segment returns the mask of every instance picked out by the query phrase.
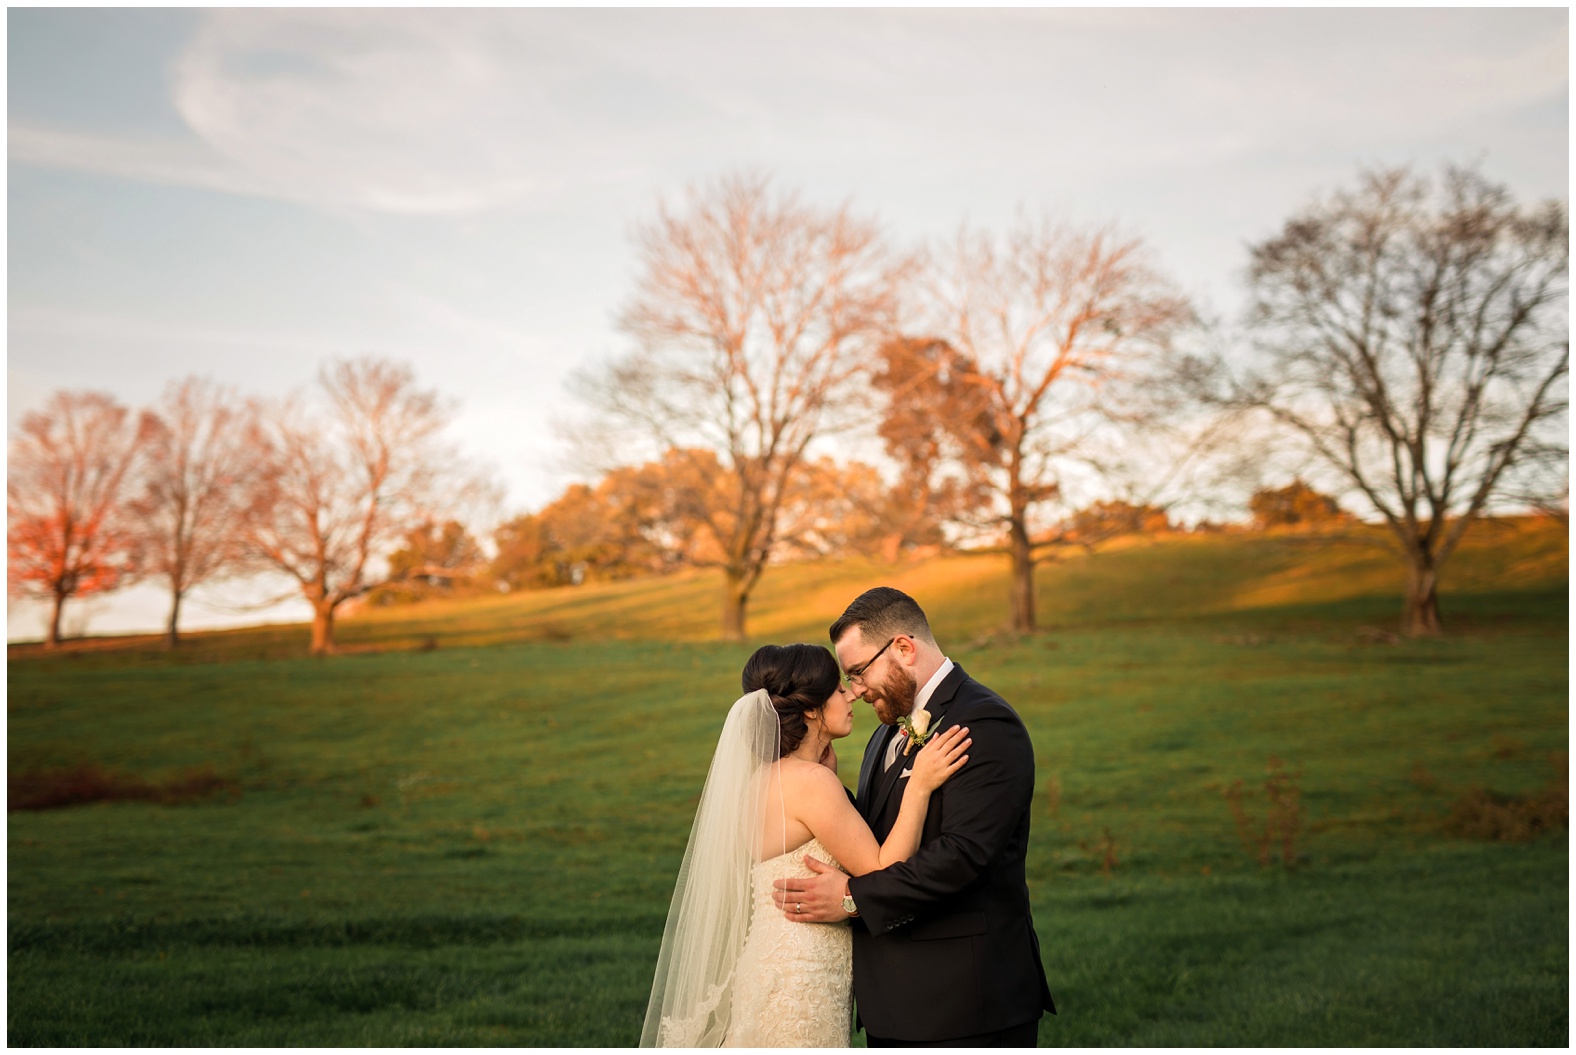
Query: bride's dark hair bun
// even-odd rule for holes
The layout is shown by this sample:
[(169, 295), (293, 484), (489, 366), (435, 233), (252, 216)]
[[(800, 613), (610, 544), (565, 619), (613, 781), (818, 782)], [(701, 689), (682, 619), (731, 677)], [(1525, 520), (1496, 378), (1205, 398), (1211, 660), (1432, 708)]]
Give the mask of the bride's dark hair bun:
[(797, 749), (809, 733), (807, 713), (822, 708), (840, 685), (840, 672), (835, 660), (826, 648), (808, 644), (764, 645), (750, 657), (743, 668), (742, 686), (745, 693), (765, 688), (778, 715), (781, 733), (780, 753), (786, 755)]

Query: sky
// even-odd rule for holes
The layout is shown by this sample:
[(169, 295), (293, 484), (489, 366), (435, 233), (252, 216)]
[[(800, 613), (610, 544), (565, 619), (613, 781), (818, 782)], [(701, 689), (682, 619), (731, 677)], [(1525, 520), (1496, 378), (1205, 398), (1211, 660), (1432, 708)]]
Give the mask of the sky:
[[(948, 9), (801, 10), (11, 9), (7, 17), (8, 429), (60, 387), (104, 389), (130, 405), (151, 404), (169, 381), (197, 373), (257, 396), (279, 396), (311, 383), (325, 359), (371, 354), (409, 361), (422, 382), (459, 401), (452, 437), (502, 481), (509, 511), (539, 509), (575, 477), (553, 422), (573, 411), (565, 377), (628, 347), (615, 319), (637, 276), (630, 234), (664, 198), (730, 171), (759, 170), (820, 205), (852, 204), (905, 246), (946, 238), (962, 223), (1000, 230), (1022, 209), (1084, 224), (1116, 221), (1146, 239), (1161, 266), (1212, 316), (1240, 313), (1246, 249), (1315, 197), (1351, 183), (1360, 166), (1473, 162), (1524, 200), (1568, 196), (1568, 13), (1565, 9)], [(154, 586), (68, 606), (67, 629), (111, 632), (158, 628), (166, 603)], [(189, 628), (257, 621), (235, 586), (200, 590), (188, 611)], [(37, 605), (8, 603), (9, 639), (39, 634)], [(305, 607), (286, 605), (263, 615), (299, 619)]]

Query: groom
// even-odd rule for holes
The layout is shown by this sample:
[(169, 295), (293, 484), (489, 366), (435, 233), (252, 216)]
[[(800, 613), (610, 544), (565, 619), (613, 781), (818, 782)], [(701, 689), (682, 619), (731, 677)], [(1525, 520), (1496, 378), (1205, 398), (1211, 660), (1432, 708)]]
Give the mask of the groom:
[(899, 812), (901, 784), (913, 762), (897, 719), (928, 710), (931, 731), (966, 724), (973, 742), (966, 765), (933, 793), (919, 850), (906, 861), (854, 878), (806, 856), (815, 877), (775, 881), (774, 898), (792, 922), (837, 922), (853, 915), (854, 991), (869, 1046), (1035, 1046), (1041, 1011), (1054, 1011), (1033, 926), (1025, 873), (1034, 773), (1034, 753), (1025, 727), (1011, 706), (940, 653), (919, 604), (897, 589), (879, 586), (860, 595), (829, 630), (840, 666), (883, 722), (866, 746), (856, 804), (879, 842), (886, 839)]

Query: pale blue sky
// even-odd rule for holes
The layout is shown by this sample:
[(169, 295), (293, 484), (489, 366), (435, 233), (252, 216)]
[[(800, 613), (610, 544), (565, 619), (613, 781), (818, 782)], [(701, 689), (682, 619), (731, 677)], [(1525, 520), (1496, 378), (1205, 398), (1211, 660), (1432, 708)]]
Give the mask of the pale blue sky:
[[(1566, 10), (787, 10), (180, 11), (13, 9), (8, 14), (8, 415), (11, 422), (58, 387), (105, 388), (131, 404), (151, 401), (167, 381), (195, 371), (265, 396), (308, 383), (323, 357), (375, 353), (410, 360), (423, 380), (462, 401), (456, 439), (495, 467), (515, 510), (541, 506), (568, 480), (550, 421), (566, 403), (561, 381), (573, 366), (622, 346), (612, 320), (633, 279), (629, 226), (650, 214), (656, 196), (735, 167), (757, 166), (822, 203), (846, 200), (879, 216), (897, 241), (945, 237), (963, 220), (999, 226), (1021, 205), (1082, 221), (1120, 220), (1147, 237), (1172, 275), (1217, 314), (1237, 310), (1245, 243), (1263, 237), (1310, 196), (1349, 182), (1358, 164), (1476, 160), (1525, 199), (1568, 193), (1568, 18)], [(103, 631), (157, 625), (163, 601), (142, 589), (96, 605), (91, 627)], [(192, 625), (234, 620), (197, 600)], [(11, 605), (12, 636), (29, 632), (31, 609)]]

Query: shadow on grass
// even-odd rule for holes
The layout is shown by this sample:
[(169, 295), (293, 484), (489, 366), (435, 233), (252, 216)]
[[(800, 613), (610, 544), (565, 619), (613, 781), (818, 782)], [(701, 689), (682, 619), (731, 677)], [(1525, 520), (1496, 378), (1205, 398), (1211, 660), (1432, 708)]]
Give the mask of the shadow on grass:
[(168, 921), (131, 916), (85, 921), (13, 920), (8, 928), (9, 953), (68, 953), (120, 954), (184, 948), (233, 947), (261, 949), (384, 946), (423, 948), (457, 945), (484, 945), (553, 938), (582, 938), (609, 935), (633, 936), (654, 942), (661, 938), (665, 915), (653, 915), (548, 918), (482, 913), (463, 915), (428, 915), (350, 919), (292, 919), (271, 915), (241, 915)]

